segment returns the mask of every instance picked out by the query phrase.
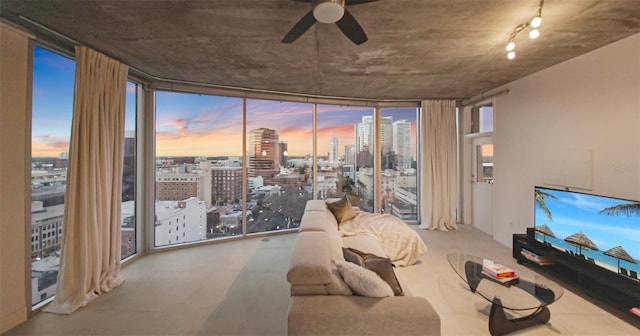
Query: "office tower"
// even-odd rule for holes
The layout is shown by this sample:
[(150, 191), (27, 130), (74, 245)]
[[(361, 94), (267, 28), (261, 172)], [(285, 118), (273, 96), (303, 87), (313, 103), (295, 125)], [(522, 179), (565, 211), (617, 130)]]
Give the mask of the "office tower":
[(181, 201), (195, 196), (199, 200), (205, 202), (207, 208), (212, 206), (211, 165), (207, 160), (194, 165), (187, 165), (175, 166), (170, 169), (156, 172), (156, 201)]
[(215, 204), (220, 205), (228, 204), (237, 200), (242, 200), (242, 167), (217, 166), (219, 167), (212, 167), (211, 173), (212, 175), (212, 199)]
[(281, 166), (286, 167), (288, 156), (288, 142), (286, 141), (279, 141), (278, 145), (279, 145), (280, 165)]
[(344, 165), (351, 165), (351, 166), (355, 165), (355, 158), (356, 154), (355, 149), (355, 145), (345, 145), (344, 153), (345, 153), (344, 161)]
[(411, 167), (411, 123), (405, 120), (400, 120), (393, 123), (393, 150), (396, 155), (397, 168), (401, 170), (406, 169)]
[(123, 168), (122, 191), (122, 202), (130, 201), (135, 199), (136, 156), (136, 140), (134, 131), (125, 131), (124, 148)]
[(249, 155), (248, 176), (251, 177), (263, 176), (267, 180), (278, 174), (280, 165), (279, 144), (278, 134), (276, 130), (265, 128), (259, 128), (250, 131), (249, 140)]
[[(374, 143), (374, 136), (375, 132), (373, 116), (362, 116), (362, 122), (355, 125), (356, 143), (356, 152), (359, 153), (363, 151), (366, 145), (372, 155), (372, 150), (376, 147)], [(393, 117), (381, 117), (380, 122), (380, 137), (381, 153), (384, 154), (393, 150)]]
[(338, 138), (336, 135), (332, 135), (330, 142), (329, 149), (329, 163), (337, 163), (339, 160), (339, 143)]

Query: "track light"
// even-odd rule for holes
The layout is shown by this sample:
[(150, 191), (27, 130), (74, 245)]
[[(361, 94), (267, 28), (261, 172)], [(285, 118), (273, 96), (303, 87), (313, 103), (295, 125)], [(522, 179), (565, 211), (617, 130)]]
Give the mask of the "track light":
[(542, 11), (544, 0), (540, 0), (540, 1), (537, 13), (535, 17), (531, 19), (531, 21), (517, 25), (514, 29), (510, 36), (509, 40), (505, 48), (507, 52), (507, 58), (510, 60), (514, 59), (516, 55), (514, 50), (515, 48), (515, 41), (519, 34), (525, 30), (529, 30), (528, 34), (530, 39), (535, 39), (540, 36), (540, 32), (537, 28), (541, 25), (542, 21)]
[(511, 39), (507, 45), (506, 44), (506, 49), (507, 51), (511, 51), (514, 50), (515, 46), (515, 44)]
[(531, 27), (536, 28), (540, 26), (542, 22), (542, 18), (539, 12), (538, 16), (535, 17), (531, 20), (530, 25)]

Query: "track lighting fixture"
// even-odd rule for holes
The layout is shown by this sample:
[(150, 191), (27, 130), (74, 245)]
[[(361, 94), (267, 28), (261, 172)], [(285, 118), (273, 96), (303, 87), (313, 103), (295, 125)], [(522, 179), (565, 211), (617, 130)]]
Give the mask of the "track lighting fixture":
[(515, 41), (519, 34), (525, 30), (529, 30), (528, 34), (530, 39), (535, 39), (540, 36), (540, 32), (537, 28), (541, 25), (542, 21), (542, 12), (543, 4), (544, 0), (540, 0), (540, 2), (536, 16), (528, 22), (517, 25), (514, 29), (511, 35), (505, 48), (507, 52), (507, 58), (510, 60), (514, 59), (516, 55), (514, 50), (516, 45)]

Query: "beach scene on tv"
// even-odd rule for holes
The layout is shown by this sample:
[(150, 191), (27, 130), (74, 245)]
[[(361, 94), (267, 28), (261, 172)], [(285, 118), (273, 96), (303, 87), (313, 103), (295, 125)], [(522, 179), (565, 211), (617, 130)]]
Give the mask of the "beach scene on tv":
[(577, 192), (535, 187), (535, 239), (571, 255), (631, 278), (638, 279), (640, 271), (640, 202)]

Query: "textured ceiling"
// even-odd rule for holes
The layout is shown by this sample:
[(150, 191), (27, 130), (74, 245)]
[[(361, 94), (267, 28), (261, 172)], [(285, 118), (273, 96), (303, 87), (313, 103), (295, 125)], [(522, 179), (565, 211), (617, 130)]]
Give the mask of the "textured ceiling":
[(311, 3), (289, 0), (215, 0), (200, 1), (96, 0), (35, 0), (27, 1), (1, 0), (0, 16), (21, 25), (42, 36), (44, 31), (27, 21), (32, 20), (76, 41), (109, 55), (145, 73), (158, 78), (253, 89), (335, 97), (375, 99), (469, 98), (626, 37), (640, 32), (640, 0), (548, 0), (544, 2), (541, 35), (537, 40), (529, 40), (525, 33), (518, 36), (516, 49), (518, 57), (511, 61), (506, 59), (504, 47), (515, 26), (530, 20), (537, 12), (539, 0), (383, 0), (346, 7), (368, 34), (369, 41), (357, 47), (333, 24), (316, 24), (293, 44), (281, 44), (281, 39), (297, 21), (311, 9)]

